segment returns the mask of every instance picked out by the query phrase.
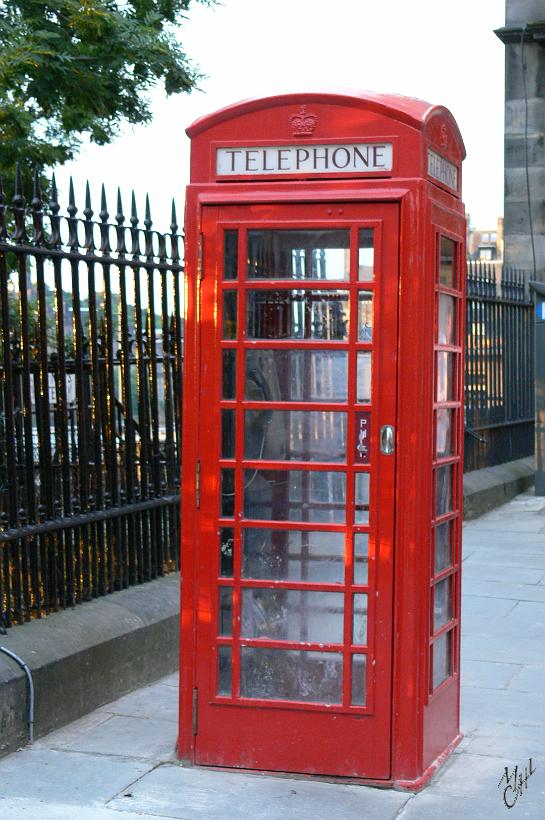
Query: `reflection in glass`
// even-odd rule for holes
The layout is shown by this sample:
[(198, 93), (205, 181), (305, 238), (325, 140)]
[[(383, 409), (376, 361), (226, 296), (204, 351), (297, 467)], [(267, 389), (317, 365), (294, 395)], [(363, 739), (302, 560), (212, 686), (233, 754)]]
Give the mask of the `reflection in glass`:
[(230, 646), (218, 646), (218, 681), (217, 694), (221, 696), (230, 696), (232, 692), (232, 687), (231, 683), (232, 677), (232, 650)]
[(371, 281), (374, 277), (374, 229), (370, 228), (363, 228), (359, 230), (358, 276), (358, 281)]
[(371, 342), (373, 335), (373, 293), (369, 291), (359, 291), (358, 296), (358, 341), (365, 342)]
[(232, 577), (233, 573), (234, 541), (234, 532), (233, 528), (220, 528), (220, 575), (224, 577)]
[(344, 593), (303, 590), (268, 589), (242, 589), (242, 613), (241, 636), (247, 638), (267, 638), (273, 640), (282, 640), (317, 643), (342, 643), (344, 618)]
[(222, 338), (227, 340), (236, 338), (237, 330), (237, 292), (233, 290), (225, 290), (223, 296), (223, 313)]
[(434, 587), (433, 599), (434, 603), (434, 631), (437, 631), (452, 618), (451, 583), (451, 578), (449, 577), (438, 583)]
[(238, 267), (238, 230), (226, 230), (224, 237), (224, 279), (232, 280), (237, 279)]
[(351, 704), (355, 706), (365, 706), (366, 694), (366, 654), (354, 654), (352, 657), (352, 671), (351, 698)]
[(354, 566), (353, 570), (354, 578), (354, 584), (359, 584), (364, 585), (368, 583), (368, 533), (356, 533), (354, 536)]
[(442, 293), (439, 294), (438, 315), (438, 344), (451, 345), (455, 344), (455, 300), (452, 296)]
[(235, 479), (235, 470), (230, 468), (221, 470), (221, 513), (222, 517), (232, 517), (234, 514), (234, 499), (235, 491), (234, 487)]
[(451, 511), (452, 507), (452, 465), (448, 465), (436, 468), (436, 518)]
[(330, 704), (340, 704), (342, 700), (342, 657), (340, 653), (241, 647), (241, 668), (240, 693), (242, 697), (265, 699), (273, 699)]
[(249, 410), (245, 412), (245, 444), (244, 457), (251, 460), (259, 459), (296, 461), (341, 463), (346, 461), (346, 413), (322, 411)]
[(222, 350), (222, 398), (226, 400), (234, 400), (236, 397), (236, 350)]
[(440, 249), (440, 271), (439, 280), (441, 285), (452, 288), (456, 288), (455, 265), (455, 243), (447, 237), (441, 236)]
[(452, 436), (453, 410), (446, 408), (441, 408), (436, 410), (437, 427), (436, 428), (436, 456), (439, 458), (452, 455)]
[(290, 521), (308, 521), (326, 523), (344, 523), (345, 519), (346, 473), (323, 471), (277, 470), (246, 470), (244, 481), (244, 517), (248, 519)]
[(455, 354), (444, 352), (437, 352), (437, 375), (436, 398), (437, 402), (453, 401), (455, 399), (454, 390), (454, 368)]
[(370, 403), (371, 399), (371, 352), (357, 352), (357, 395), (356, 400), (360, 403)]
[(339, 532), (258, 529), (247, 528), (243, 533), (242, 578), (277, 580), (308, 581), (326, 583), (342, 583), (344, 579), (344, 534)]
[(435, 527), (435, 575), (451, 565), (451, 532), (452, 522), (447, 522)]
[(352, 641), (354, 645), (365, 645), (367, 641), (367, 595), (360, 593), (353, 595), (353, 620)]
[(264, 339), (293, 339), (346, 340), (348, 336), (349, 297), (347, 291), (331, 290), (253, 290), (247, 292), (247, 334), (249, 338)]
[(233, 591), (233, 587), (219, 587), (219, 612), (218, 635), (223, 636), (232, 636), (232, 611)]
[(260, 349), (246, 351), (246, 376), (245, 399), (259, 401), (330, 401), (343, 402), (347, 401), (348, 361), (348, 353), (344, 351), (318, 350), (281, 350)]
[(433, 657), (433, 689), (435, 689), (445, 680), (451, 675), (451, 637), (454, 632), (450, 631), (440, 636), (434, 643), (432, 647)]
[(234, 458), (235, 452), (235, 410), (222, 410), (221, 413), (222, 427), (221, 450), (221, 458), (227, 459)]
[(348, 230), (250, 230), (248, 234), (248, 279), (310, 279), (349, 280), (350, 235)]
[(370, 477), (369, 473), (357, 473), (355, 476), (355, 495), (354, 508), (355, 512), (354, 519), (354, 523), (361, 524), (367, 524), (369, 521), (369, 489)]

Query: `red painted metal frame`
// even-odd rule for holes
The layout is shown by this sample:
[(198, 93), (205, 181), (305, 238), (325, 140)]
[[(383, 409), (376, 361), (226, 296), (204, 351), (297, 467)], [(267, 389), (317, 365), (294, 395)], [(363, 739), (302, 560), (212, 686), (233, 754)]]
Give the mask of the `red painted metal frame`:
[[(437, 235), (443, 234), (456, 241), (462, 252), (458, 254), (460, 363), (464, 354), (463, 318), (465, 314), (463, 286), (464, 210), (460, 198), (427, 177), (426, 160), (429, 147), (460, 167), (465, 151), (453, 118), (445, 109), (406, 99), (376, 95), (339, 95), (299, 94), (236, 105), (196, 123), (189, 132), (192, 137), (192, 183), (188, 190), (186, 214), (186, 327), (184, 413), (181, 681), (179, 755), (192, 763), (197, 759), (193, 731), (193, 697), (199, 667), (211, 668), (197, 640), (198, 619), (208, 618), (201, 579), (209, 577), (198, 548), (199, 540), (213, 533), (214, 524), (195, 509), (196, 465), (207, 446), (200, 430), (203, 401), (199, 387), (201, 368), (201, 338), (214, 310), (202, 301), (203, 317), (199, 316), (201, 283), (198, 279), (199, 240), (204, 206), (213, 204), (245, 207), (250, 202), (256, 203), (260, 217), (266, 223), (275, 204), (331, 202), (331, 220), (346, 203), (398, 203), (400, 211), (399, 242), (399, 323), (397, 346), (398, 383), (395, 503), (395, 546), (392, 662), (393, 666), (390, 750), (392, 767), (386, 776), (358, 766), (343, 768), (343, 748), (337, 748), (339, 768), (329, 771), (302, 747), (292, 770), (343, 774), (405, 788), (420, 788), (459, 740), (459, 580), (461, 527), (463, 414), (458, 410), (456, 463), (453, 494), (453, 540), (454, 614), (453, 673), (435, 692), (430, 692), (430, 613), (433, 576), (432, 522), (434, 517), (433, 468), (435, 432), (434, 421), (434, 360), (436, 293)], [(352, 141), (390, 133), (399, 139), (396, 175), (389, 179), (267, 180), (251, 179), (218, 183), (210, 176), (211, 143), (275, 144), (288, 139), (284, 124), (302, 103), (319, 116), (314, 140)], [(323, 714), (317, 709), (305, 709), (295, 706), (310, 736)], [(254, 768), (259, 738), (255, 736), (256, 748), (243, 748), (239, 765)], [(279, 719), (269, 702), (259, 713), (255, 727), (265, 728), (262, 720), (267, 714)], [(240, 738), (235, 720), (226, 730), (226, 736), (235, 747)], [(462, 400), (462, 368), (457, 367), (457, 408)], [(212, 275), (205, 257), (205, 277)], [(265, 757), (258, 767), (270, 768)], [(283, 736), (277, 725), (277, 740)]]

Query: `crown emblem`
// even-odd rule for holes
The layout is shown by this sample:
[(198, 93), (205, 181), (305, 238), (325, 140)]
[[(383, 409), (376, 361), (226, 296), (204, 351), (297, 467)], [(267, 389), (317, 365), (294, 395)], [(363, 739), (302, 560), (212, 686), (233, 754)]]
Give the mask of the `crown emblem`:
[(306, 106), (302, 105), (299, 112), (291, 116), (289, 120), (292, 130), (294, 136), (311, 136), (315, 128), (317, 121), (317, 116), (306, 112)]

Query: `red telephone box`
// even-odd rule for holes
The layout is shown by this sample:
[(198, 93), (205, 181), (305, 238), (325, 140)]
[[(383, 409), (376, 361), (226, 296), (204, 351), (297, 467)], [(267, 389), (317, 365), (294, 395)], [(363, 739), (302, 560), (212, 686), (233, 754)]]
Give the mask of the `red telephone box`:
[(310, 94), (288, 95), (239, 103), (197, 121), (187, 131), (192, 140), (191, 178), (186, 203), (186, 299), (184, 397), (180, 758), (199, 765), (343, 776), (410, 789), (421, 787), (459, 741), (460, 546), (462, 493), (465, 223), (461, 192), (462, 139), (450, 111), (415, 99), (369, 94)]

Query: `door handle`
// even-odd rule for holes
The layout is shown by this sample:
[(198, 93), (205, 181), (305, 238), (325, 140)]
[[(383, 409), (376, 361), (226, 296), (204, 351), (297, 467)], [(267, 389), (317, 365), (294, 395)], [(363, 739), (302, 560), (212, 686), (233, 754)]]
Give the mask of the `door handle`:
[(387, 455), (393, 454), (395, 449), (395, 433), (393, 425), (385, 425), (381, 427), (380, 434), (380, 449), (382, 454)]

